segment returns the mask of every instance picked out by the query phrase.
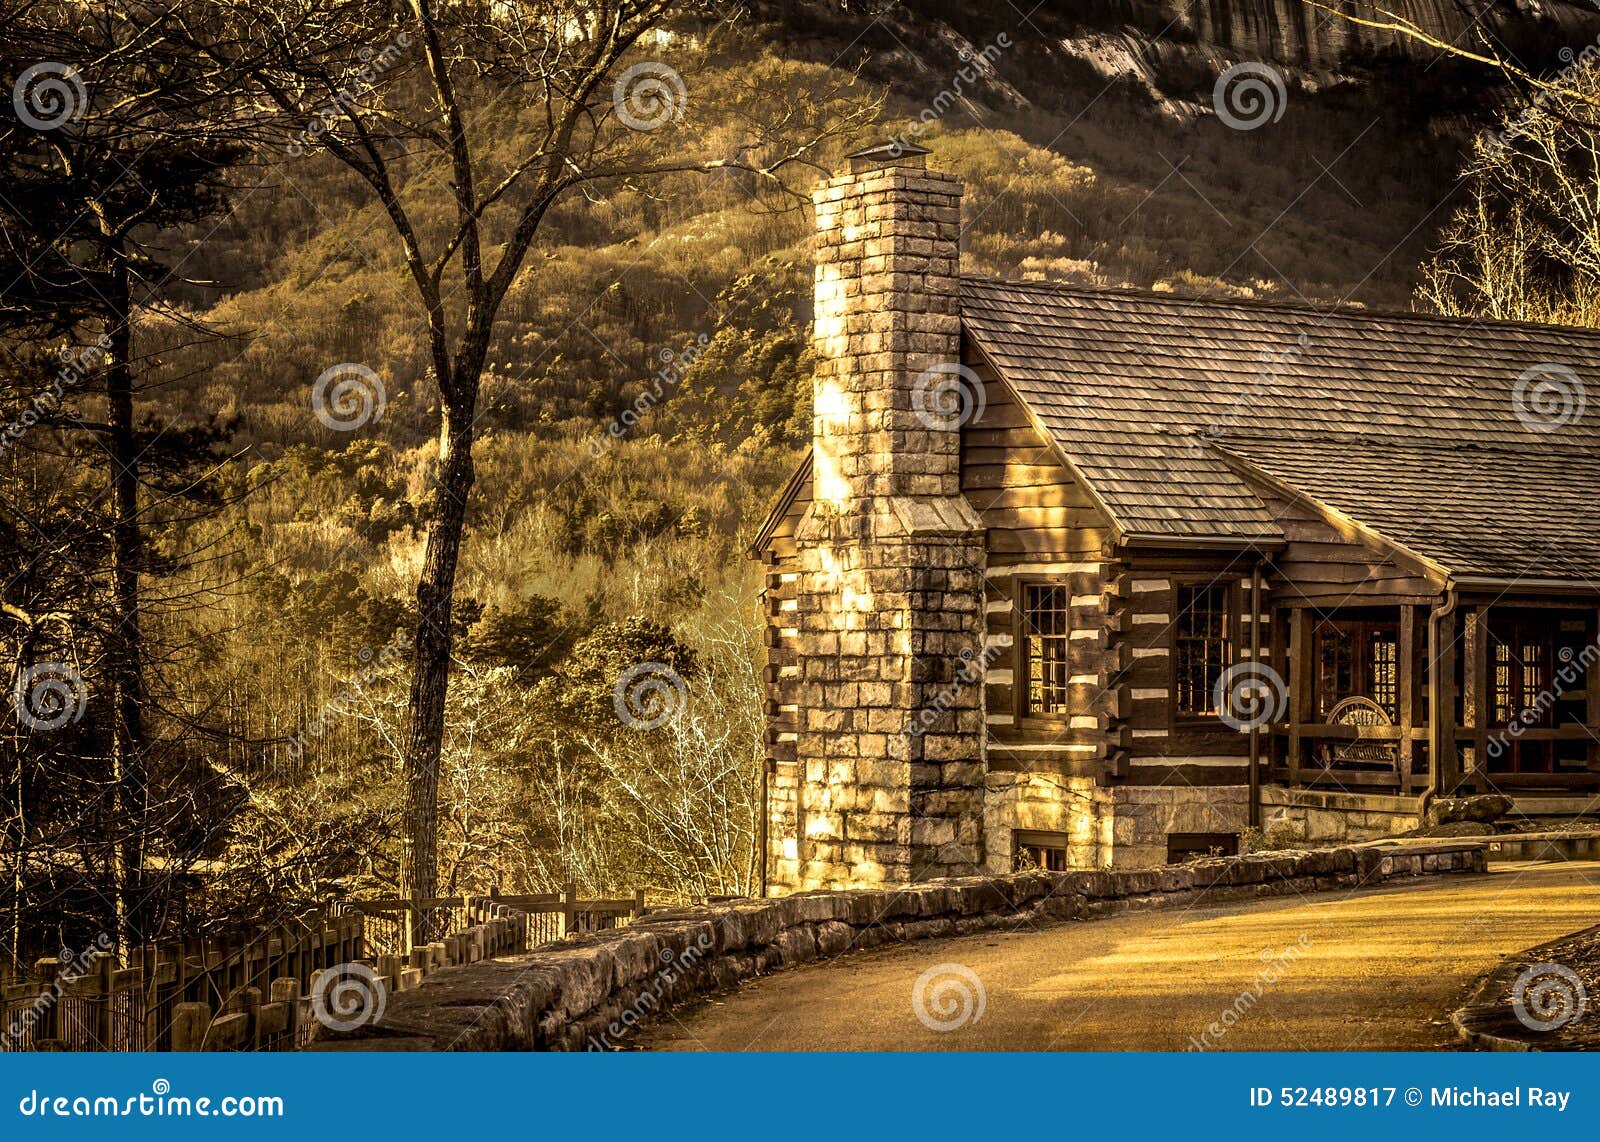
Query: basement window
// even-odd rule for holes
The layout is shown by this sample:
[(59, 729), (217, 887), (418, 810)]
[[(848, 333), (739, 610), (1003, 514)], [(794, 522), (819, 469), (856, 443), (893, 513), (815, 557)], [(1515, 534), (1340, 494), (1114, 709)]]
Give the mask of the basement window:
[(1064, 586), (1029, 584), (1023, 587), (1023, 652), (1025, 672), (1025, 714), (1065, 714), (1069, 707), (1069, 589)]
[(1018, 871), (1038, 869), (1056, 872), (1068, 871), (1068, 835), (1062, 832), (1014, 830), (1014, 868)]
[(1238, 855), (1239, 837), (1238, 833), (1169, 833), (1167, 837), (1168, 843), (1168, 863), (1173, 864), (1206, 857), (1233, 856)]

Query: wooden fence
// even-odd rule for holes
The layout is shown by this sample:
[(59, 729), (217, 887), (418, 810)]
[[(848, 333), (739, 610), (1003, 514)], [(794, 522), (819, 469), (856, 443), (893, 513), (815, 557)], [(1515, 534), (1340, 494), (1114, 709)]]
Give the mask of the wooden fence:
[[(436, 969), (519, 952), (576, 934), (619, 926), (646, 911), (642, 890), (629, 899), (583, 901), (570, 884), (561, 894), (441, 898), (413, 901), (397, 898), (344, 902), (247, 940), (206, 939), (135, 949), (120, 968), (112, 954), (98, 951), (80, 960), (40, 959), (30, 980), (0, 984), (0, 1051), (161, 1051), (297, 1049), (312, 1040), (319, 1025), (317, 1005), (343, 989), (367, 989), (382, 995), (415, 987)], [(445, 912), (447, 936), (424, 945), (416, 939), (423, 914)]]
[(574, 935), (614, 928), (646, 912), (644, 890), (637, 890), (632, 898), (579, 900), (575, 885), (568, 884), (562, 893), (505, 895), (494, 889), (485, 897), (389, 898), (349, 902), (348, 907), (358, 910), (367, 918), (366, 932), (369, 949), (376, 953), (407, 954), (416, 946), (425, 913), (444, 913), (443, 930), (454, 931), (482, 922), (484, 909), (497, 905), (525, 914), (528, 919), (528, 947), (536, 947)]

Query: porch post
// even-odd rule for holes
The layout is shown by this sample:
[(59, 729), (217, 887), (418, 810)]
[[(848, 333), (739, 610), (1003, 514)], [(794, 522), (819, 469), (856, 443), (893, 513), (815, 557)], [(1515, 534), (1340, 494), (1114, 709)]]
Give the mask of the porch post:
[(1457, 658), (1457, 641), (1455, 637), (1455, 619), (1453, 610), (1438, 621), (1429, 622), (1429, 731), (1430, 761), (1436, 791), (1444, 796), (1452, 792), (1458, 779), (1455, 734), (1455, 674)]
[(1290, 611), (1290, 647), (1288, 769), (1290, 785), (1295, 786), (1301, 785), (1302, 739), (1301, 726), (1307, 722), (1311, 707), (1311, 631), (1308, 619), (1308, 607), (1299, 606)]
[(1397, 751), (1399, 788), (1402, 793), (1409, 792), (1414, 783), (1415, 742), (1411, 739), (1415, 721), (1417, 694), (1416, 675), (1419, 664), (1416, 640), (1416, 607), (1403, 603), (1400, 607), (1397, 655), (1397, 710), (1400, 735)]
[(1472, 730), (1474, 770), (1473, 781), (1479, 793), (1486, 789), (1484, 773), (1488, 740), (1488, 714), (1485, 690), (1487, 679), (1487, 606), (1475, 606), (1466, 613), (1463, 707), (1463, 725)]

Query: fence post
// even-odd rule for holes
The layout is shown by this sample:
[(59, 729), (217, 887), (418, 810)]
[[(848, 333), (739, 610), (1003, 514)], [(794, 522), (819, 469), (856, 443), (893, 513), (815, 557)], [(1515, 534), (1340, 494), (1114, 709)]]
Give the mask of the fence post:
[(562, 902), (562, 928), (559, 936), (564, 938), (575, 933), (577, 928), (576, 893), (576, 884), (569, 882), (564, 886)]
[(298, 1044), (301, 984), (299, 979), (292, 976), (282, 976), (273, 980), (271, 984), (270, 997), (271, 1002), (284, 1004), (286, 1009), (284, 1039), (287, 1049), (293, 1050)]
[(645, 895), (645, 890), (641, 888), (634, 891), (634, 907), (630, 915), (630, 919), (637, 919), (646, 914)]
[(116, 967), (115, 957), (109, 952), (97, 953), (91, 970), (97, 975), (96, 986), (98, 992), (96, 1037), (102, 1051), (115, 1051), (126, 1047), (114, 1043), (115, 1029), (115, 1017), (113, 995)]
[(38, 1044), (42, 1040), (54, 1040), (58, 1038), (61, 1024), (59, 1005), (60, 991), (59, 987), (60, 959), (52, 957), (38, 959), (35, 966), (35, 973), (39, 980), (40, 994), (44, 997), (39, 1018), (35, 1025), (33, 1036), (34, 1043)]
[(186, 1002), (174, 1005), (172, 1033), (172, 1051), (177, 1052), (195, 1052), (202, 1051), (211, 1020), (211, 1011), (208, 1003)]

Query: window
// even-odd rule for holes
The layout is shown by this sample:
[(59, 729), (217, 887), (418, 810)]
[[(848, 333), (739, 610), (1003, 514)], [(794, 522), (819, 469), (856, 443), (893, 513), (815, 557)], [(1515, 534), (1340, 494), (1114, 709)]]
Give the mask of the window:
[(1023, 654), (1026, 674), (1024, 714), (1065, 714), (1068, 710), (1069, 653), (1069, 589), (1064, 586), (1029, 584), (1023, 587)]
[(1529, 725), (1551, 725), (1549, 713), (1553, 706), (1548, 677), (1548, 644), (1524, 634), (1512, 643), (1497, 640), (1493, 646), (1493, 722), (1504, 725), (1518, 719)]
[(1214, 691), (1217, 681), (1228, 665), (1230, 636), (1230, 587), (1225, 584), (1179, 586), (1177, 593), (1178, 612), (1174, 624), (1176, 711), (1179, 716), (1198, 717), (1215, 715)]
[(1014, 870), (1019, 871), (1038, 869), (1049, 871), (1068, 871), (1068, 837), (1066, 833), (1041, 831), (1014, 830)]
[(1390, 721), (1398, 720), (1398, 620), (1338, 618), (1320, 620), (1315, 629), (1317, 672), (1317, 710), (1320, 718), (1326, 719), (1334, 708), (1351, 697), (1367, 698), (1381, 708)]
[(1238, 854), (1239, 838), (1238, 833), (1168, 833), (1168, 864), (1214, 856), (1234, 856)]

